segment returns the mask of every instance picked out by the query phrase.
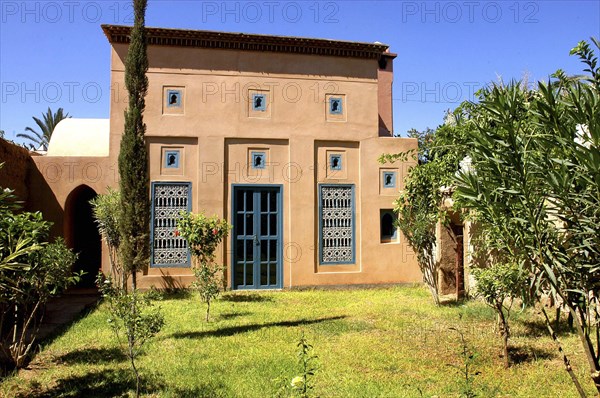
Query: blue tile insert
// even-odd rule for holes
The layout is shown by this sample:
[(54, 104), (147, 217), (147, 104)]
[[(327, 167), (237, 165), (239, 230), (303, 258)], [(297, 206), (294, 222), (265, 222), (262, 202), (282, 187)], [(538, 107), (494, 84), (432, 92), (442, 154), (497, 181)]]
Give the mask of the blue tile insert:
[(176, 169), (180, 167), (180, 151), (178, 150), (170, 150), (165, 152), (164, 168), (171, 168)]
[(181, 90), (167, 90), (167, 107), (181, 107)]
[(386, 188), (396, 188), (396, 172), (383, 172), (383, 187)]
[(329, 164), (330, 170), (335, 170), (339, 171), (342, 170), (342, 156), (338, 154), (331, 154), (329, 157)]
[(342, 104), (342, 98), (336, 97), (330, 97), (329, 102), (329, 113), (332, 114), (341, 114), (343, 113)]
[(251, 152), (251, 161), (252, 159), (251, 168), (254, 169), (265, 169), (266, 167), (266, 153), (264, 152)]
[(252, 99), (252, 109), (255, 111), (265, 111), (266, 109), (266, 101), (267, 99), (265, 94), (253, 94)]

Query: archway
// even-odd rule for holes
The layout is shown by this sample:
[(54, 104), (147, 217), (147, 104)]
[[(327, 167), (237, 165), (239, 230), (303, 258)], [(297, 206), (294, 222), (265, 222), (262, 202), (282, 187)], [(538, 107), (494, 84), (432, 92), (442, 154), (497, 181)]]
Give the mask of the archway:
[(96, 192), (87, 185), (81, 185), (72, 191), (68, 196), (65, 207), (65, 237), (68, 245), (78, 254), (78, 258), (74, 266), (74, 271), (84, 271), (85, 273), (76, 287), (87, 288), (95, 287), (95, 279), (101, 267), (101, 238), (94, 220), (92, 208), (90, 201), (97, 196)]

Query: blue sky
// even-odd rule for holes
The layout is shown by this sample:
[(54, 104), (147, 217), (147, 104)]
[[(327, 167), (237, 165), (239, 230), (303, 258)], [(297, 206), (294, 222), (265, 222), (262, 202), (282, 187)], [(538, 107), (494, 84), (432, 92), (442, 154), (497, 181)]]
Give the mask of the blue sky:
[[(544, 80), (559, 67), (570, 73), (580, 73), (580, 62), (567, 54), (576, 43), (591, 36), (600, 37), (600, 0), (485, 1), (241, 1), (150, 0), (147, 12), (147, 26), (314, 37), (367, 42), (377, 41), (390, 45), (391, 51), (398, 54), (394, 64), (394, 133), (404, 135), (409, 128), (423, 129), (440, 125), (445, 110), (455, 108), (461, 101), (473, 99), (473, 92), (492, 81), (518, 79), (527, 74), (529, 81)], [(109, 114), (109, 45), (100, 27), (101, 23), (131, 25), (131, 2), (114, 0), (80, 1), (18, 1), (0, 0), (0, 127), (12, 140), (28, 126), (35, 126), (31, 116), (38, 116), (50, 106), (54, 110), (61, 107), (75, 118), (107, 118)]]

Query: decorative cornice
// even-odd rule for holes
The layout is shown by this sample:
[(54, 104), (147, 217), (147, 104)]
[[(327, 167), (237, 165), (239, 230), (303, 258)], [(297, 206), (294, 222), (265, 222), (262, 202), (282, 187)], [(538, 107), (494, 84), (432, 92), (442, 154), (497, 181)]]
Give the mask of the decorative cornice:
[[(222, 32), (214, 31), (193, 30), (158, 28), (146, 27), (148, 41), (148, 45), (187, 47), (251, 51), (289, 53), (357, 58), (378, 59), (385, 57), (395, 58), (395, 54), (389, 53), (387, 45), (378, 43), (368, 43), (282, 36)], [(119, 25), (102, 25), (102, 29), (111, 44), (122, 43), (129, 43), (131, 27)]]

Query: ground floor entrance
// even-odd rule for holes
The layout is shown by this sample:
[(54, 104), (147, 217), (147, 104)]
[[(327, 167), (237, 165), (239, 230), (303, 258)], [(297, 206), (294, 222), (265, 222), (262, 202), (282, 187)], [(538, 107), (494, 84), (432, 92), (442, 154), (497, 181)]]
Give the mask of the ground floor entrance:
[(233, 252), (232, 277), (232, 289), (274, 289), (282, 287), (282, 200), (281, 186), (275, 185), (234, 185), (232, 198), (233, 214), (232, 220), (233, 224), (232, 243)]

